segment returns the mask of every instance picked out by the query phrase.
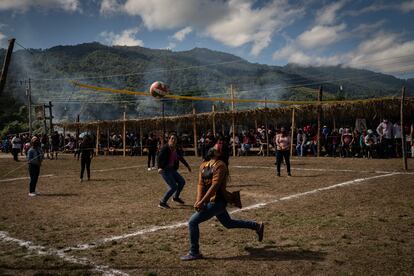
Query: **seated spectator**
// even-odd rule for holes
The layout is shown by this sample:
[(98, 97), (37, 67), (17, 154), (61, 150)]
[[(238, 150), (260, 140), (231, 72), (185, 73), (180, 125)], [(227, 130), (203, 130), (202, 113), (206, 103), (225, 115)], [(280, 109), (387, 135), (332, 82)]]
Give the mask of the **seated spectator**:
[(373, 158), (374, 154), (375, 154), (377, 146), (377, 138), (374, 133), (370, 128), (367, 132), (367, 134), (364, 139), (365, 145), (366, 146), (367, 158)]

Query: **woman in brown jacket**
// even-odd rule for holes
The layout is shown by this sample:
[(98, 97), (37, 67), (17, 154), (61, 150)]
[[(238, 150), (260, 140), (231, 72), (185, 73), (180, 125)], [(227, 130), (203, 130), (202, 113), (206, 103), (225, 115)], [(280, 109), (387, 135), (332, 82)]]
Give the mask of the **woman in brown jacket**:
[(199, 250), (199, 224), (210, 219), (214, 216), (218, 219), (223, 226), (227, 228), (245, 228), (255, 230), (258, 236), (258, 240), (262, 242), (264, 229), (264, 224), (252, 221), (234, 220), (232, 219), (226, 209), (227, 203), (231, 203), (241, 208), (238, 193), (231, 193), (226, 190), (226, 185), (228, 180), (229, 174), (227, 166), (220, 158), (220, 153), (216, 146), (209, 150), (210, 160), (202, 163), (200, 169), (196, 200), (194, 207), (196, 211), (189, 220), (189, 231), (191, 247), (190, 252), (186, 255), (181, 257), (181, 260), (186, 261), (201, 259), (202, 256)]

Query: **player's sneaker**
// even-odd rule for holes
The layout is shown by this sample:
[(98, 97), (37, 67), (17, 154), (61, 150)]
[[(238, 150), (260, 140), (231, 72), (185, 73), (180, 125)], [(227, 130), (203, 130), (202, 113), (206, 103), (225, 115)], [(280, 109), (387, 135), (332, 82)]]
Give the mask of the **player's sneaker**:
[(200, 254), (194, 254), (190, 252), (188, 254), (180, 257), (181, 260), (184, 261), (190, 261), (194, 260), (201, 259), (203, 258), (202, 254), (198, 253)]
[(166, 203), (160, 202), (158, 205), (159, 208), (166, 209), (170, 209), (170, 206)]
[(175, 203), (176, 202), (180, 204), (184, 204), (185, 202), (180, 198), (174, 198), (172, 199)]
[(264, 224), (263, 222), (259, 224), (257, 229), (256, 230), (257, 235), (258, 237), (258, 241), (262, 242), (261, 241), (263, 240), (264, 230)]

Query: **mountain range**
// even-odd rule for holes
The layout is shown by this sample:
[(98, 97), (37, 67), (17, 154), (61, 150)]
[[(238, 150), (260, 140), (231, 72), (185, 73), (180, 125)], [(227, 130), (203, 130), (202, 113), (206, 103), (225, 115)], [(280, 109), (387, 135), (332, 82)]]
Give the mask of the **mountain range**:
[[(137, 91), (147, 91), (153, 81), (161, 81), (167, 84), (173, 94), (196, 96), (194, 95), (224, 97), (228, 98), (230, 85), (234, 88), (236, 97), (250, 99), (301, 100), (315, 100), (320, 86), (323, 86), (323, 99), (353, 99), (400, 95), (402, 86), (406, 86), (408, 95), (414, 95), (414, 79), (404, 80), (393, 76), (360, 69), (348, 68), (341, 66), (307, 67), (291, 64), (284, 66), (274, 66), (252, 63), (234, 55), (202, 48), (195, 48), (188, 51), (176, 52), (169, 50), (150, 49), (141, 47), (107, 46), (95, 42), (71, 46), (58, 46), (48, 49), (17, 50), (13, 54), (5, 94), (19, 99), (22, 103), (26, 102), (25, 93), (28, 78), (31, 79), (32, 96), (35, 103), (53, 102), (56, 119), (73, 120), (79, 113), (82, 120), (119, 119), (125, 110), (129, 117), (150, 116), (159, 116), (162, 103), (154, 98), (86, 91), (73, 85), (73, 81), (100, 86)], [(164, 101), (166, 115), (176, 115), (190, 113), (194, 105), (199, 113), (211, 110), (211, 102)], [(250, 104), (237, 104), (238, 109), (252, 108), (264, 105)], [(228, 104), (217, 102), (217, 110), (229, 110)], [(0, 62), (3, 63), (5, 52), (4, 48), (0, 53)]]

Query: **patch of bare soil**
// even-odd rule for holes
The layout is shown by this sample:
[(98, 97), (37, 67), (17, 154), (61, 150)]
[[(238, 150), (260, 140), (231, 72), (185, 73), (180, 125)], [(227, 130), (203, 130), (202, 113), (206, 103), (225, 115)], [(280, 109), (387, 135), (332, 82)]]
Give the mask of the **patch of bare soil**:
[[(79, 183), (79, 162), (69, 155), (64, 155), (58, 160), (46, 160), (40, 174), (53, 176), (40, 178), (37, 189), (42, 195), (32, 198), (28, 196), (28, 180), (0, 181), (0, 231), (5, 231), (12, 237), (31, 241), (35, 244), (59, 249), (80, 244), (97, 244), (88, 250), (65, 252), (76, 257), (84, 257), (98, 264), (121, 270), (132, 275), (155, 274), (159, 275), (198, 274), (217, 275), (264, 274), (353, 274), (408, 275), (414, 271), (414, 185), (413, 175), (399, 174), (367, 180), (348, 186), (316, 192), (288, 200), (276, 201), (281, 198), (357, 179), (383, 175), (389, 172), (400, 170), (402, 162), (396, 159), (380, 160), (329, 158), (296, 158), (292, 159), (293, 177), (287, 178), (285, 167), (281, 178), (275, 177), (274, 158), (252, 157), (240, 157), (230, 161), (231, 181), (229, 190), (241, 190), (243, 206), (261, 203), (270, 203), (262, 208), (249, 210), (232, 215), (237, 218), (264, 221), (266, 225), (265, 238), (262, 243), (257, 242), (255, 232), (247, 230), (227, 230), (214, 219), (201, 225), (201, 250), (207, 259), (183, 264), (178, 257), (187, 252), (189, 245), (187, 227), (178, 227), (109, 242), (100, 242), (105, 238), (132, 233), (155, 226), (174, 224), (187, 221), (193, 212), (192, 206), (195, 197), (198, 159), (192, 157), (188, 158), (193, 168), (193, 173), (180, 170), (187, 183), (182, 194), (186, 204), (181, 206), (170, 201), (171, 211), (157, 208), (158, 201), (166, 190), (166, 186), (156, 171), (146, 171), (146, 157), (98, 157), (92, 161), (92, 180)], [(81, 267), (50, 256), (36, 256), (12, 243), (0, 242), (0, 273), (15, 275), (43, 273), (62, 274), (92, 273), (89, 267)], [(0, 180), (28, 176), (25, 163), (2, 158), (0, 162)], [(413, 160), (409, 160), (409, 168), (414, 166)], [(18, 168), (6, 176), (7, 172)]]

